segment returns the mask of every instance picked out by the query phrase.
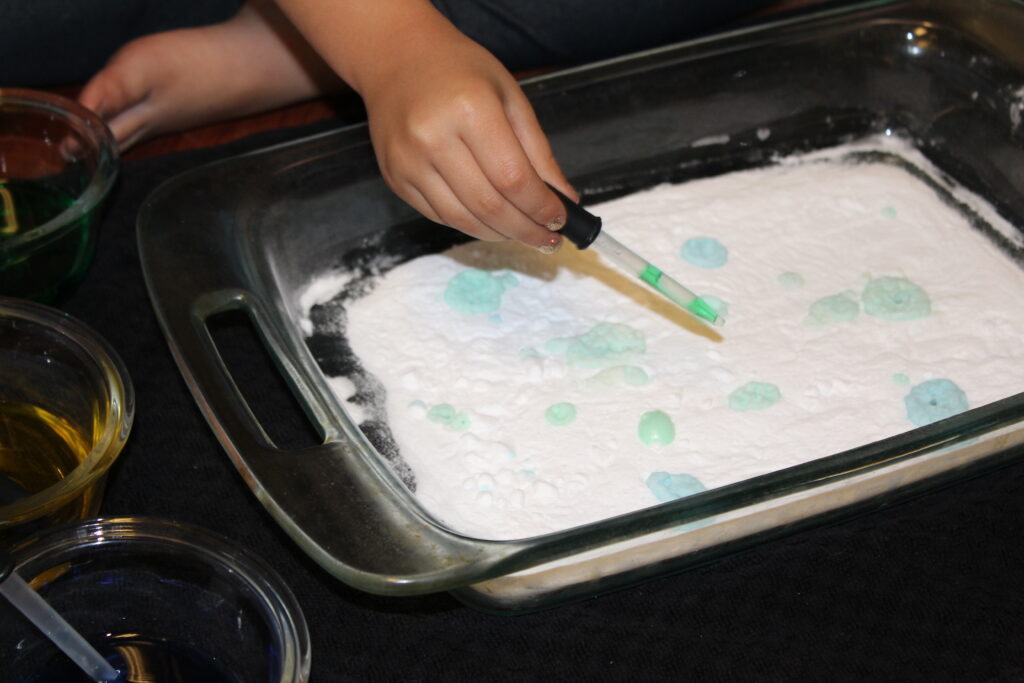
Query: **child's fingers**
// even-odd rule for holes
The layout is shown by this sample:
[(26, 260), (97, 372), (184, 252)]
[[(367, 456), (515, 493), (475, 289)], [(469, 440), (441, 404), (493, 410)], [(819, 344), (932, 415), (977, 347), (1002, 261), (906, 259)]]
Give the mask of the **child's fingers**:
[(88, 82), (79, 95), (79, 102), (99, 115), (107, 123), (122, 151), (130, 147), (145, 135), (147, 115), (146, 108), (147, 93), (143, 91), (136, 92), (131, 86), (133, 79), (118, 73), (119, 65), (112, 60), (111, 64)]
[(504, 226), (500, 231), (525, 243), (538, 247), (551, 236), (544, 233), (564, 225), (565, 209), (561, 202), (547, 186), (521, 143), (500, 102), (494, 101), (495, 108), (489, 119), (479, 125), (470, 126), (461, 135), (490, 188), (475, 188), (476, 205), (488, 213), (486, 222), (493, 227)]
[(489, 241), (499, 241), (507, 238), (480, 222), (458, 199), (447, 182), (432, 168), (425, 172), (397, 180), (387, 174), (389, 185), (401, 198), (430, 220), (456, 229), (478, 239)]
[(556, 187), (575, 202), (579, 200), (578, 194), (566, 178), (552, 151), (549, 140), (542, 130), (533, 108), (525, 94), (518, 87), (506, 94), (506, 108), (507, 116), (513, 130), (530, 162), (542, 178)]
[[(509, 188), (497, 186), (486, 164), (480, 164), (481, 158), (488, 159), (488, 150), (472, 150), (457, 140), (441, 157), (433, 160), (434, 166), (460, 204), (480, 224), (507, 238), (515, 239), (533, 247), (551, 247), (552, 231), (537, 225), (533, 219), (505, 195)], [(500, 151), (496, 149), (489, 152), (523, 165), (521, 169), (510, 172), (536, 177), (535, 173), (516, 143), (515, 150)], [(548, 191), (541, 180), (536, 179), (544, 191)], [(555, 209), (556, 214), (562, 209), (559, 204)], [(522, 188), (515, 188), (522, 194)]]

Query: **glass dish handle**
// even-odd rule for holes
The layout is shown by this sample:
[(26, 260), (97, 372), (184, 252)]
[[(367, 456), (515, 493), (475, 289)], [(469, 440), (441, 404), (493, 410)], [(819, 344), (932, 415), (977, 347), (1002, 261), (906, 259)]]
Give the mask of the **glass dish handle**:
[[(179, 289), (173, 301), (155, 301), (174, 357), (196, 401), (224, 449), (256, 497), (295, 541), (329, 572), (352, 586), (374, 593), (400, 595), (434, 592), (466, 585), (509, 570), (505, 561), (522, 549), (518, 543), (479, 541), (454, 534), (427, 518), (382, 463), (372, 461), (362, 449), (333, 424), (307, 369), (273, 351), (284, 343), (283, 332), (275, 327), (258, 297), (238, 287), (197, 294), (187, 309)], [(240, 310), (246, 313), (300, 403), (326, 436), (322, 444), (290, 450), (277, 447), (255, 416), (219, 350), (207, 322), (217, 314)], [(202, 277), (189, 278), (194, 287)]]

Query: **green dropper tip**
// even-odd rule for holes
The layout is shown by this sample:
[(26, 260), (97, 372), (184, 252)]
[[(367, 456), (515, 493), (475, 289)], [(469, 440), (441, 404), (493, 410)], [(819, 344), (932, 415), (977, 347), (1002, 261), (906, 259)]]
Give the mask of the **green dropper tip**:
[(717, 312), (706, 302), (702, 298), (698, 297), (686, 305), (686, 309), (697, 316), (712, 323), (716, 323), (719, 317)]

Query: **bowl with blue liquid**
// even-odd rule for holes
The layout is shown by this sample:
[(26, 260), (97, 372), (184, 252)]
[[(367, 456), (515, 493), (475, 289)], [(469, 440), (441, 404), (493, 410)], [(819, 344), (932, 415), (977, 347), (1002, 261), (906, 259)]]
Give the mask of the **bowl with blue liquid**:
[(71, 292), (82, 279), (92, 260), (100, 210), (115, 181), (118, 170), (118, 151), (113, 135), (97, 115), (74, 101), (55, 94), (23, 89), (0, 88), (0, 295), (31, 299), (45, 303), (58, 303)]
[[(310, 645), (305, 619), (297, 602), (284, 580), (263, 560), (220, 535), (195, 526), (153, 518), (98, 518), (51, 529), (14, 547), (15, 571), (120, 673), (115, 680), (132, 683), (300, 683), (309, 679)], [(93, 681), (12, 606), (0, 603), (0, 660), (11, 683), (71, 683)]]

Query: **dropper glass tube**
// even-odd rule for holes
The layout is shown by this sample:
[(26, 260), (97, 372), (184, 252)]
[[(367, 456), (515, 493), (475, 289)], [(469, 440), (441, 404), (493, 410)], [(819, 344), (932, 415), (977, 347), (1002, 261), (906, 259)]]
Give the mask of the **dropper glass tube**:
[(634, 275), (673, 302), (690, 313), (716, 326), (722, 326), (725, 322), (724, 317), (700, 297), (628, 248), (606, 232), (602, 231), (589, 246), (620, 268)]
[(14, 559), (5, 552), (1, 552), (0, 560), (0, 593), (91, 678), (98, 682), (118, 681), (120, 673), (54, 609), (14, 571)]
[(636, 277), (680, 307), (704, 322), (717, 326), (724, 325), (724, 317), (703, 299), (601, 229), (602, 220), (584, 209), (553, 187), (549, 186), (562, 201), (566, 211), (566, 222), (560, 232), (582, 250), (592, 246), (595, 251), (618, 267)]

